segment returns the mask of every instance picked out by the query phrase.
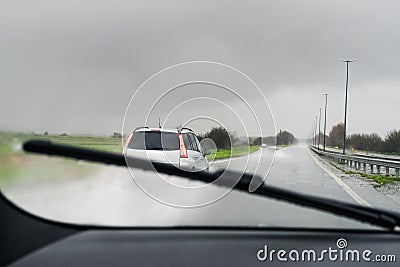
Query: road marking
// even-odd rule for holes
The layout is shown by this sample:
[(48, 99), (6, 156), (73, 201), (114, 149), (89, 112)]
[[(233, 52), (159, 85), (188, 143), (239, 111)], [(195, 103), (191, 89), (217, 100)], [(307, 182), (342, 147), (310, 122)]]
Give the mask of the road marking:
[(363, 206), (371, 206), (370, 204), (359, 195), (355, 192), (338, 177), (327, 168), (321, 164), (317, 158), (311, 153), (309, 149), (307, 149), (307, 150), (310, 155), (321, 169), (322, 169), (332, 177), (343, 190), (347, 193), (358, 203)]

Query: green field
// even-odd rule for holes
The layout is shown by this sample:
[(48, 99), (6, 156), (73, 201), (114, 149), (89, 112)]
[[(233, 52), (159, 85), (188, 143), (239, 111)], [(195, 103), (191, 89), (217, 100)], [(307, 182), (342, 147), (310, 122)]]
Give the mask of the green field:
[[(218, 149), (215, 155), (215, 160), (216, 159), (222, 159), (226, 158), (243, 156), (249, 154), (250, 154), (258, 150), (259, 150), (259, 146), (236, 146), (229, 149)], [(214, 154), (213, 156), (212, 154), (207, 156), (207, 159), (211, 159), (214, 158)]]
[(120, 138), (105, 137), (89, 136), (79, 136), (75, 135), (71, 136), (65, 135), (42, 135), (19, 133), (8, 133), (0, 132), (0, 156), (3, 154), (9, 154), (12, 152), (18, 152), (13, 150), (13, 146), (16, 146), (30, 139), (49, 140), (55, 143), (62, 144), (78, 146), (100, 150), (112, 152), (122, 152), (122, 144)]
[(285, 148), (290, 146), (292, 145), (286, 144), (288, 145), (282, 144), (280, 145), (276, 145), (276, 147), (283, 148)]
[(45, 135), (40, 135), (21, 133), (8, 133), (0, 132), (0, 183), (2, 184), (27, 178), (34, 179), (53, 179), (62, 178), (66, 176), (71, 177), (79, 178), (91, 173), (97, 168), (92, 164), (80, 164), (75, 160), (29, 154), (26, 154), (21, 150), (23, 142), (30, 139), (49, 140), (55, 143), (71, 145), (112, 152), (121, 153), (122, 151), (121, 138), (86, 136)]
[(47, 136), (43, 135), (38, 136), (34, 136), (35, 139), (50, 140), (55, 143), (62, 144), (78, 146), (88, 148), (105, 151), (112, 152), (118, 152), (122, 153), (122, 145), (121, 138), (104, 137), (86, 136), (71, 136), (49, 135)]

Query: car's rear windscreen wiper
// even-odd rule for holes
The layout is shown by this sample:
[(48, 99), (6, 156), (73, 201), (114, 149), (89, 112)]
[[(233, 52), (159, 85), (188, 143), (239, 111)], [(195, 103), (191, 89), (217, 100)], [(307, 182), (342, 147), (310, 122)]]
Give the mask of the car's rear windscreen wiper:
[[(183, 177), (194, 180), (209, 183), (214, 181), (222, 175), (226, 177), (241, 177), (233, 189), (247, 192), (252, 179), (263, 179), (251, 173), (241, 173), (228, 170), (219, 170), (212, 172), (201, 171), (199, 172), (191, 172), (180, 169), (171, 164), (163, 163), (157, 163), (142, 159), (125, 157), (121, 154), (112, 153), (66, 145), (56, 144), (49, 141), (41, 140), (31, 140), (23, 144), (23, 149), (28, 152), (67, 157), (71, 158), (121, 166), (127, 166), (134, 168), (150, 171), (155, 171), (171, 175)], [(336, 200), (299, 193), (261, 183), (261, 185), (251, 194), (253, 194), (284, 201), (303, 206), (309, 207), (354, 219), (389, 229), (393, 231), (400, 231), (400, 215), (393, 212), (375, 208), (356, 205)]]

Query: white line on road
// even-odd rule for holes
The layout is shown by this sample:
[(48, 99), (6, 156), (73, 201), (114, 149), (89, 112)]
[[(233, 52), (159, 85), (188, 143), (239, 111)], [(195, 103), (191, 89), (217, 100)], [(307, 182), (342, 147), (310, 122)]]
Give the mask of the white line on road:
[(332, 177), (344, 191), (350, 195), (355, 201), (361, 205), (366, 206), (371, 206), (370, 204), (359, 195), (355, 192), (348, 186), (338, 177), (327, 168), (321, 164), (319, 160), (311, 153), (309, 149), (307, 149), (307, 150), (310, 155), (321, 169), (322, 169)]

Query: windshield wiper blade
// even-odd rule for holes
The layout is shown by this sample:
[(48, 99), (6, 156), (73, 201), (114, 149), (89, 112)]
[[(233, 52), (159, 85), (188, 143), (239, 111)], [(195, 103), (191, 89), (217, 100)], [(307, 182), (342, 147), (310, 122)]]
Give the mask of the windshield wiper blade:
[[(223, 169), (212, 172), (201, 171), (199, 172), (191, 172), (180, 169), (171, 164), (151, 162), (143, 159), (125, 157), (121, 154), (106, 152), (67, 145), (55, 144), (50, 141), (44, 140), (33, 140), (25, 142), (22, 149), (29, 152), (67, 157), (76, 159), (128, 167), (151, 171), (155, 171), (171, 175), (183, 177), (193, 180), (209, 183), (217, 180), (222, 175), (226, 177), (241, 177), (233, 189), (243, 191), (247, 193), (252, 179), (258, 179), (262, 180), (262, 178), (250, 173), (241, 173)], [(374, 225), (379, 226), (395, 231), (400, 231), (400, 214), (386, 210), (352, 204), (341, 201), (309, 195), (292, 191), (285, 189), (272, 186), (262, 183), (252, 194), (284, 201), (302, 206), (309, 207), (354, 219)], [(217, 185), (227, 186), (222, 183)]]

